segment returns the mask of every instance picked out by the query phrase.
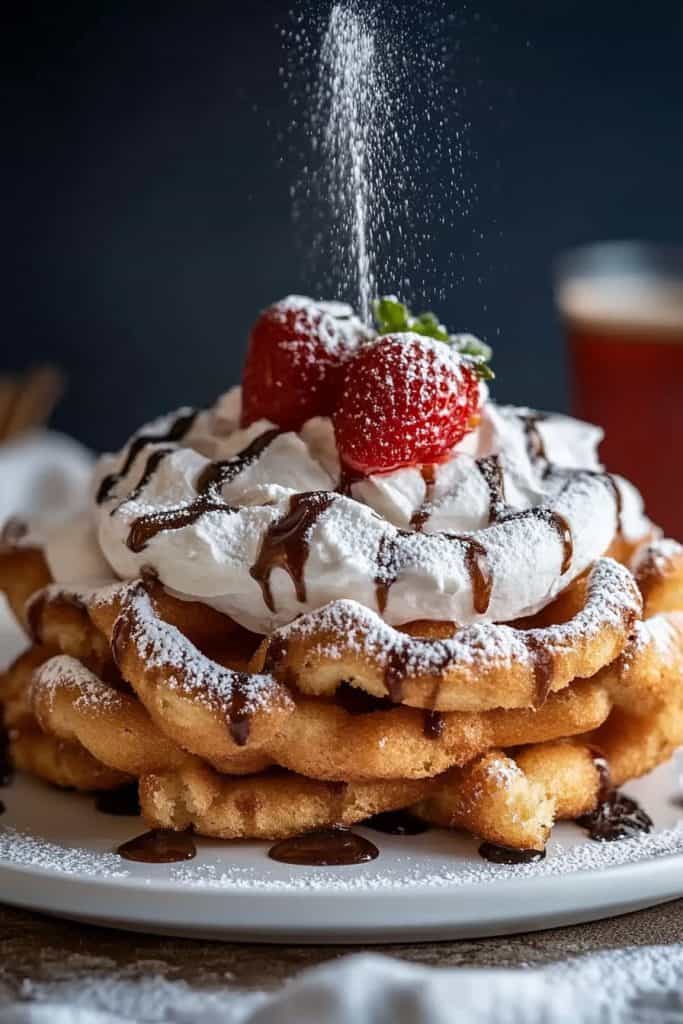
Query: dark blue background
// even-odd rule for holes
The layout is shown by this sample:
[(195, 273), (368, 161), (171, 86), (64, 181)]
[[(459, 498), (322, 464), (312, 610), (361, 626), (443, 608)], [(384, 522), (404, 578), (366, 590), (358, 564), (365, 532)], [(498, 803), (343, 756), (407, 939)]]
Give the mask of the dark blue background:
[[(71, 385), (55, 422), (96, 446), (117, 445), (145, 417), (183, 402), (204, 402), (238, 378), (248, 325), (260, 307), (288, 292), (308, 289), (290, 220), (288, 169), (275, 166), (280, 149), (274, 131), (291, 116), (278, 74), (282, 56), (277, 24), (285, 20), (289, 2), (253, 0), (249, 3), (23, 4), (3, 34), (10, 101), (5, 124), (6, 173), (3, 242), (3, 368), (49, 358), (66, 367)], [(594, 238), (635, 237), (682, 241), (683, 108), (683, 6), (679, 3), (642, 3), (481, 0), (459, 37), (461, 73), (467, 84), (472, 146), (479, 157), (466, 172), (478, 183), (478, 205), (455, 239), (463, 275), (439, 310), (453, 327), (477, 331), (496, 345), (497, 396), (547, 407), (566, 405), (563, 347), (552, 304), (549, 269), (554, 253), (569, 245)]]

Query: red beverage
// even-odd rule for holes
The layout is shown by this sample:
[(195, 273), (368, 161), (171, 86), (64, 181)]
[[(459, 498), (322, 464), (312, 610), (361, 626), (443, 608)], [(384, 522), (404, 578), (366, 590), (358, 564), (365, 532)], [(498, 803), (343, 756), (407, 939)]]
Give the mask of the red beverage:
[(605, 437), (599, 454), (607, 468), (630, 479), (643, 493), (649, 515), (669, 535), (683, 540), (683, 456), (677, 447), (683, 435), (683, 251), (632, 244), (608, 244), (590, 247), (569, 255), (560, 269), (557, 298), (568, 333), (574, 415), (604, 427)]

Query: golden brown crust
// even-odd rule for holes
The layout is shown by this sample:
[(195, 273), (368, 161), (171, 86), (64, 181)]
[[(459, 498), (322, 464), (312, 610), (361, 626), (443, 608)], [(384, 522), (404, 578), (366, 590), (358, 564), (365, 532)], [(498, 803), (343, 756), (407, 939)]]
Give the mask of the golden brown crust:
[(678, 610), (683, 610), (683, 545), (673, 541), (658, 539), (644, 546), (633, 557), (633, 572), (644, 599), (644, 606), (646, 618), (660, 613)]
[[(456, 632), (449, 640), (424, 640), (404, 635), (355, 602), (335, 602), (317, 612), (307, 613), (273, 635), (265, 665), (280, 679), (292, 682), (308, 696), (331, 696), (344, 680), (376, 697), (391, 696), (409, 706), (447, 711), (482, 711), (498, 708), (523, 708), (537, 705), (549, 693), (561, 691), (576, 678), (589, 678), (620, 655), (641, 612), (641, 598), (630, 572), (610, 559), (597, 561), (584, 583), (580, 610), (567, 622), (531, 630), (489, 623), (467, 627)], [(400, 696), (391, 683), (399, 676)]]
[(555, 820), (576, 818), (594, 809), (605, 786), (604, 763), (608, 766), (610, 780), (615, 787), (645, 774), (668, 759), (683, 740), (683, 702), (679, 699), (647, 715), (637, 716), (616, 708), (602, 727), (587, 736), (532, 745), (510, 754), (494, 751), (447, 774), (433, 794), (416, 807), (416, 812), (430, 822), (441, 826), (463, 828), (492, 842), (513, 848), (543, 850)]
[(219, 775), (204, 765), (194, 764), (176, 771), (145, 776), (140, 781), (140, 799), (143, 815), (151, 826), (182, 830), (191, 826), (198, 834), (225, 839), (277, 839), (332, 825), (352, 825), (376, 813), (403, 807), (426, 794), (435, 783), (404, 780), (339, 783), (323, 782), (276, 770), (238, 779)]
[(40, 548), (2, 543), (0, 547), (0, 591), (4, 592), (17, 623), (28, 632), (28, 623), (26, 613), (27, 604), (32, 596), (50, 583), (52, 579), (44, 554)]
[(46, 734), (36, 728), (13, 731), (10, 736), (10, 753), (15, 767), (59, 787), (90, 791), (113, 789), (131, 781), (131, 776), (111, 769), (100, 763), (78, 744), (71, 743)]

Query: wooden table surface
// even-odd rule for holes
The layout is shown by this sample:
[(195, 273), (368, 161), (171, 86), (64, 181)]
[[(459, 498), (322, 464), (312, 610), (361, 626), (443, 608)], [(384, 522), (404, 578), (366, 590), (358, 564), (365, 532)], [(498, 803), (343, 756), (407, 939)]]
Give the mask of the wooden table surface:
[(317, 946), (283, 946), (214, 942), (142, 935), (68, 922), (0, 906), (0, 979), (6, 992), (17, 991), (24, 980), (39, 982), (74, 980), (122, 972), (131, 979), (153, 974), (173, 980), (181, 979), (198, 988), (233, 986), (242, 989), (273, 989), (302, 969), (349, 953), (370, 949), (420, 964), (439, 966), (528, 966), (539, 965), (601, 950), (653, 944), (670, 944), (683, 941), (683, 899), (651, 909), (596, 923), (494, 939), (365, 947)]

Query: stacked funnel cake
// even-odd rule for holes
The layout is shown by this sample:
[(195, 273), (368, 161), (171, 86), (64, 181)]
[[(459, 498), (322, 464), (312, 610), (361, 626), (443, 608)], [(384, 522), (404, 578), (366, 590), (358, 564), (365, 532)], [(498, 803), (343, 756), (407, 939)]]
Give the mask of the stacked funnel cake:
[[(596, 456), (599, 430), (569, 418), (496, 405), (486, 396), (486, 351), (470, 336), (452, 336), (432, 317), (413, 318), (395, 302), (380, 303), (377, 335), (364, 328), (346, 307), (292, 297), (264, 312), (253, 328), (243, 382), (206, 411), (182, 410), (142, 428), (118, 454), (101, 459), (88, 516), (42, 540), (7, 529), (0, 559), (0, 584), (33, 643), (5, 673), (0, 692), (15, 765), (60, 786), (99, 791), (137, 781), (143, 815), (150, 825), (228, 839), (287, 837), (325, 826), (354, 824), (380, 812), (406, 808), (435, 825), (461, 828), (512, 850), (543, 850), (555, 820), (599, 814), (613, 788), (663, 762), (683, 739), (683, 547), (659, 537), (631, 484), (602, 470)], [(623, 828), (637, 827), (621, 804)]]

